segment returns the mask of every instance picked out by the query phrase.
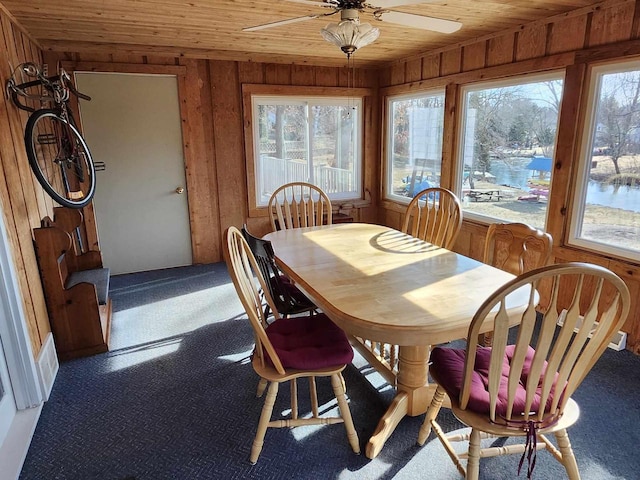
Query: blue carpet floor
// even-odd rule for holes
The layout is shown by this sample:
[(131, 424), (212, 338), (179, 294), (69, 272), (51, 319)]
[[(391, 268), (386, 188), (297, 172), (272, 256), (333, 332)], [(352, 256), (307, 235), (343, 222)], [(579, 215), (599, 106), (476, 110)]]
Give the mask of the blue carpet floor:
[[(248, 360), (254, 338), (223, 263), (112, 277), (111, 293), (114, 304), (111, 352), (62, 363), (50, 398), (44, 407), (20, 479), (25, 480), (299, 479), (459, 479), (457, 472), (433, 433), (423, 448), (415, 442), (424, 416), (403, 419), (376, 460), (352, 454), (342, 425), (269, 430), (259, 462), (252, 467), (247, 460), (263, 401), (255, 397), (257, 379)], [(581, 405), (582, 417), (569, 432), (583, 480), (640, 479), (640, 428), (640, 356), (608, 350), (573, 398)], [(345, 372), (350, 406), (363, 449), (392, 398), (392, 389), (358, 356)], [(515, 479), (518, 455), (481, 460), (481, 479)], [(534, 479), (566, 479), (564, 469), (545, 452), (539, 452)], [(326, 413), (337, 408), (327, 381), (318, 383), (321, 407)], [(281, 388), (274, 414), (288, 412), (288, 389)], [(439, 417), (446, 431), (462, 427), (444, 408)], [(309, 409), (304, 382), (300, 382), (300, 410)]]

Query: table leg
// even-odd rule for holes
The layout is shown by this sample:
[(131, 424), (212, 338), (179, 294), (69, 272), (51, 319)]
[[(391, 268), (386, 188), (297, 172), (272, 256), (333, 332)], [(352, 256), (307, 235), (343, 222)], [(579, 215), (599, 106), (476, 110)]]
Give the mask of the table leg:
[(426, 412), (435, 391), (435, 384), (432, 388), (428, 383), (428, 362), (431, 346), (400, 346), (397, 381), (397, 393), (392, 402), (378, 424), (366, 447), (366, 456), (371, 459), (376, 457), (402, 418), (407, 415), (416, 416)]

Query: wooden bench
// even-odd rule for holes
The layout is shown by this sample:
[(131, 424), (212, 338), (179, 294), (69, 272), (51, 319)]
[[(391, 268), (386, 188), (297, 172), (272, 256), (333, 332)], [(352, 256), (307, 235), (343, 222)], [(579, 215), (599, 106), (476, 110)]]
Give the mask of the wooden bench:
[(62, 360), (104, 352), (108, 351), (111, 317), (111, 301), (108, 296), (109, 284), (109, 268), (103, 268), (101, 254), (97, 251), (93, 251), (77, 254), (72, 237), (68, 232), (56, 226), (50, 226), (33, 229), (34, 242), (51, 326), (58, 356)]
[(54, 216), (52, 220), (49, 216), (42, 218), (41, 226), (46, 227), (55, 226), (62, 229), (71, 236), (73, 248), (76, 255), (87, 252), (86, 243), (86, 239), (82, 228), (84, 220), (81, 209), (74, 209), (63, 207), (53, 207)]

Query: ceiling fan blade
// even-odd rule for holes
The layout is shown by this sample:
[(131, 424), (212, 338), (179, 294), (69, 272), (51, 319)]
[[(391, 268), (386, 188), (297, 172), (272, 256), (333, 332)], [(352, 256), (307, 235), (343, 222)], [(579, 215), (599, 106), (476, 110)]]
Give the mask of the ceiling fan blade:
[(250, 27), (246, 27), (242, 29), (242, 31), (249, 32), (275, 27), (290, 24), (309, 20), (317, 18), (323, 15), (307, 15), (309, 16), (298, 17), (269, 23)]
[[(436, 0), (374, 0), (371, 2), (369, 2), (372, 7), (378, 9), (384, 9), (396, 7), (398, 6), (413, 5), (425, 3), (430, 3)], [(287, 0), (290, 1), (298, 1), (296, 0)], [(300, 1), (306, 1), (302, 0)]]
[(337, 2), (330, 0), (286, 0), (286, 1), (294, 3), (298, 3), (307, 5), (325, 7), (329, 7), (334, 8), (337, 4)]
[(405, 13), (392, 11), (375, 12), (375, 18), (387, 22), (414, 28), (434, 31), (449, 34), (457, 31), (462, 27), (462, 23), (443, 19), (419, 15)]

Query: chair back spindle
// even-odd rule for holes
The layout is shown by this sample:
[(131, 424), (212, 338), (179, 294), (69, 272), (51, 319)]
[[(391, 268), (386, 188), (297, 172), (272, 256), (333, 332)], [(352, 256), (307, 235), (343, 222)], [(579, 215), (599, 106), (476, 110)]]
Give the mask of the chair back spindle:
[(304, 182), (292, 182), (279, 187), (270, 198), (268, 206), (271, 218), (272, 231), (332, 224), (332, 208), (330, 200), (324, 191), (315, 185)]
[[(270, 307), (276, 319), (280, 317), (258, 264), (241, 232), (236, 227), (230, 227), (227, 234), (226, 251), (228, 257), (227, 264), (230, 275), (251, 323), (254, 333), (256, 345), (254, 353), (260, 360), (263, 367), (265, 363), (264, 350), (268, 354), (272, 363), (279, 374), (284, 374), (285, 371), (277, 354), (266, 334), (265, 328), (268, 324), (262, 306), (260, 290), (261, 288), (265, 300)], [(256, 285), (255, 277), (258, 281), (258, 285)]]
[[(518, 473), (523, 465), (527, 465), (527, 478), (532, 478), (537, 450), (546, 449), (563, 465), (570, 480), (579, 480), (580, 475), (567, 430), (579, 419), (580, 409), (571, 397), (604, 351), (615, 334), (624, 324), (630, 309), (630, 295), (627, 286), (617, 275), (603, 267), (581, 263), (568, 263), (542, 267), (520, 275), (496, 291), (482, 304), (473, 318), (468, 333), (466, 350), (438, 347), (432, 351), (431, 373), (438, 386), (418, 436), (418, 442), (422, 446), (433, 429), (461, 473), (469, 480), (478, 480), (480, 459), (497, 455), (521, 454)], [(452, 413), (471, 429), (468, 435), (445, 434), (436, 419), (446, 393), (450, 397)], [(481, 445), (480, 439), (489, 437), (525, 437), (526, 441), (498, 448)], [(527, 304), (518, 309), (522, 313), (514, 314), (514, 305), (509, 305), (509, 295), (523, 288), (529, 292)], [(475, 341), (479, 334), (488, 329), (493, 332), (493, 346), (479, 347)], [(550, 290), (550, 297), (544, 309), (540, 312), (538, 289)], [(468, 451), (464, 453), (454, 450), (450, 442), (468, 441)], [(556, 439), (555, 445), (546, 437), (552, 433)], [(466, 469), (461, 462), (462, 457), (467, 459)]]
[[(253, 254), (268, 288), (275, 306), (280, 314), (285, 317), (295, 314), (306, 312), (312, 313), (317, 308), (314, 303), (310, 300), (295, 286), (291, 280), (282, 273), (276, 264), (274, 251), (270, 241), (253, 236), (244, 225), (242, 229), (242, 233)], [(269, 317), (269, 311), (272, 309), (268, 303), (265, 307), (265, 318)]]
[[(254, 331), (255, 343), (251, 361), (253, 369), (260, 377), (257, 393), (260, 397), (269, 385), (248, 460), (256, 464), (263, 447), (267, 428), (287, 428), (305, 425), (320, 425), (344, 423), (348, 441), (355, 454), (360, 452), (359, 440), (351, 415), (345, 393), (345, 384), (342, 372), (353, 359), (353, 352), (346, 334), (324, 314), (300, 318), (281, 318), (276, 308), (265, 278), (242, 232), (233, 226), (225, 232), (224, 254), (228, 270)], [(340, 412), (339, 416), (319, 415), (316, 378), (330, 377), (332, 389)], [(276, 402), (279, 385), (284, 382), (291, 382), (291, 402), (290, 419), (272, 419), (273, 409)], [(306, 419), (298, 416), (297, 378), (308, 378), (312, 415)], [(269, 325), (262, 307), (262, 296), (273, 312), (276, 320)]]
[(407, 207), (403, 224), (402, 231), (425, 241), (444, 248), (452, 249), (462, 224), (462, 218), (460, 202), (454, 193), (446, 189), (438, 187), (433, 187), (423, 190), (415, 195)]
[[(471, 379), (478, 347), (475, 340), (486, 321), (493, 322), (493, 341), (489, 371), (490, 418), (493, 422), (523, 420), (529, 420), (531, 415), (538, 422), (551, 422), (561, 415), (566, 403), (608, 345), (613, 334), (621, 328), (629, 311), (629, 290), (621, 279), (603, 267), (577, 263), (554, 265), (535, 270), (517, 278), (492, 295), (482, 306), (473, 318), (469, 331), (464, 381), (460, 395), (460, 408), (466, 408), (471, 392)], [(517, 335), (509, 368), (507, 404), (505, 411), (497, 412), (497, 399), (501, 384), (504, 362), (510, 331), (516, 329)], [(506, 305), (509, 294), (521, 288), (528, 288), (530, 292), (528, 305), (514, 327), (513, 316), (508, 315)], [(551, 282), (550, 304), (539, 319), (536, 313), (537, 291), (542, 280)], [(560, 314), (557, 310), (560, 290), (573, 288), (573, 298), (564, 313), (563, 325), (556, 331)], [(523, 399), (515, 397), (522, 378), (527, 378), (524, 407), (514, 408), (515, 403)], [(586, 284), (595, 288), (586, 289)]]

